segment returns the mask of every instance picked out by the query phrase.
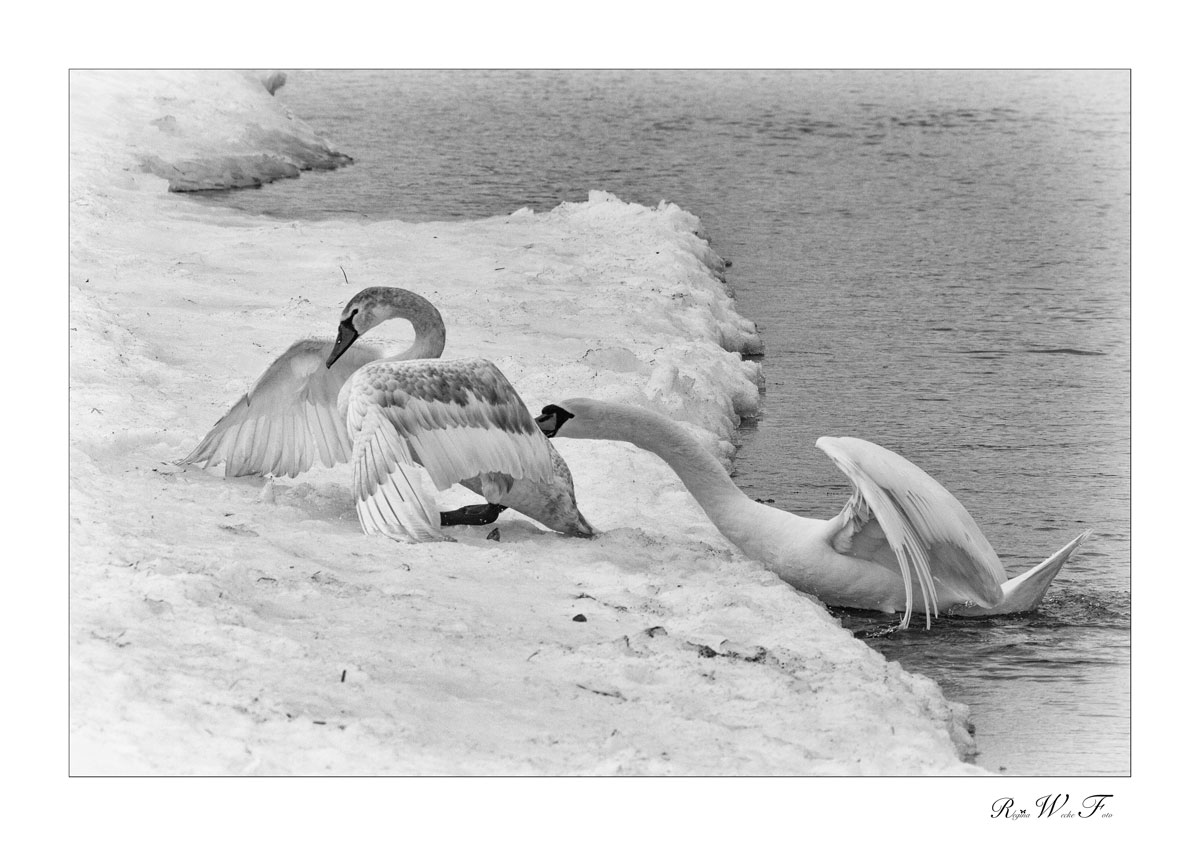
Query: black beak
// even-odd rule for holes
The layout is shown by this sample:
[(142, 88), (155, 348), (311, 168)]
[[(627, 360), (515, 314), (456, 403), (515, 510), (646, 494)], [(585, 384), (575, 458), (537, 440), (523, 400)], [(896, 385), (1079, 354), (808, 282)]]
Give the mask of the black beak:
[(558, 425), (556, 417), (553, 413), (543, 413), (536, 418), (535, 421), (539, 427), (548, 438), (554, 437), (558, 429)]
[(354, 327), (350, 318), (348, 318), (339, 324), (337, 336), (331, 353), (326, 363), (327, 370), (353, 345), (359, 335), (358, 331)]

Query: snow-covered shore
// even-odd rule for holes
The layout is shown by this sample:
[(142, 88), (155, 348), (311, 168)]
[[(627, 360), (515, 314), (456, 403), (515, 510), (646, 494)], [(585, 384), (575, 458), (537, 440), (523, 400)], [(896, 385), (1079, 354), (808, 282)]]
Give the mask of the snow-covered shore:
[[(339, 153), (286, 111), (252, 74), (168, 73), (71, 74), (70, 504), (71, 508), (71, 769), (73, 773), (954, 774), (983, 772), (961, 760), (971, 749), (963, 707), (949, 704), (930, 680), (905, 673), (841, 629), (822, 609), (726, 543), (661, 460), (621, 443), (566, 441), (559, 445), (575, 476), (580, 509), (601, 534), (592, 541), (559, 537), (510, 512), (500, 518), (500, 541), (485, 540), (492, 527), (457, 527), (455, 544), (400, 545), (359, 531), (344, 466), (269, 484), (172, 466), (294, 338), (332, 336), (343, 302), (363, 286), (389, 284), (415, 289), (438, 305), (447, 321), (447, 357), (486, 356), (505, 372), (531, 408), (581, 394), (645, 405), (688, 423), (727, 461), (736, 420), (756, 408), (759, 365), (741, 356), (759, 345), (753, 325), (738, 314), (696, 217), (668, 203), (651, 210), (596, 191), (585, 202), (467, 223), (276, 221), (198, 206), (167, 190), (174, 172), (239, 184), (304, 166), (307, 150), (328, 166)], [(378, 334), (405, 343), (405, 327), (388, 325)], [(453, 490), (441, 502), (452, 507), (474, 498)]]

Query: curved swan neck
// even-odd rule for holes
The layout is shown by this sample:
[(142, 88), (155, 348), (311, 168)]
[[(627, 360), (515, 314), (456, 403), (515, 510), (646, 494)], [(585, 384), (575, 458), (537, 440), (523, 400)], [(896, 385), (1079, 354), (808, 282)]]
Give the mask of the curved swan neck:
[(375, 312), (378, 322), (395, 318), (407, 319), (413, 327), (415, 338), (410, 348), (383, 360), (392, 361), (433, 358), (439, 358), (444, 350), (446, 337), (445, 325), (439, 310), (428, 300), (415, 292), (397, 288), (383, 288), (379, 290)]

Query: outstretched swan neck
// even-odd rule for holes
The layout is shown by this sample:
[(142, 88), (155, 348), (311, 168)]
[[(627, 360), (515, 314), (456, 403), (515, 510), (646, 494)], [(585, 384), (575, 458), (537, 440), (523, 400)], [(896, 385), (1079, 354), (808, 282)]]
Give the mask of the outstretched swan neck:
[(562, 405), (579, 412), (559, 429), (558, 434), (564, 437), (621, 440), (656, 454), (670, 466), (709, 516), (719, 527), (732, 506), (753, 502), (735, 485), (720, 462), (682, 425), (654, 411), (627, 405), (586, 400), (571, 400)]
[(738, 488), (717, 458), (684, 426), (654, 411), (626, 405), (586, 399), (574, 399), (546, 408), (539, 420), (544, 429), (564, 437), (625, 441), (657, 455), (669, 465), (720, 532), (749, 556), (765, 562), (774, 570), (798, 529), (814, 537), (823, 533), (824, 522), (798, 516), (752, 500)]

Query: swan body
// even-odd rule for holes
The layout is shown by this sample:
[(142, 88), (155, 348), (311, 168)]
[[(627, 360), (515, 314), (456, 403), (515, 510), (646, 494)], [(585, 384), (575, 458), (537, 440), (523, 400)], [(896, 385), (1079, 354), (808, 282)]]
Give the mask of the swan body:
[[(365, 532), (418, 541), (448, 539), (435, 527), (454, 522), (487, 522), (448, 519), (439, 513), (423, 481), (424, 472), (440, 491), (458, 482), (497, 506), (490, 518), (509, 506), (568, 536), (592, 536), (593, 530), (577, 509), (569, 468), (536, 425), (516, 391), (495, 365), (483, 359), (442, 360), (446, 332), (440, 313), (426, 298), (401, 288), (375, 287), (363, 290), (346, 304), (334, 344), (313, 339), (299, 340), (282, 354), (181, 463), (208, 467), (224, 462), (226, 476), (265, 474), (293, 477), (320, 462), (326, 466), (351, 462), (357, 514)], [(412, 324), (416, 339), (407, 350), (390, 357), (356, 340), (380, 322), (403, 317)]]
[(875, 444), (860, 439), (824, 437), (816, 442), (853, 484), (854, 492), (840, 514), (825, 520), (796, 515), (749, 499), (733, 482), (718, 461), (683, 426), (658, 413), (641, 408), (589, 399), (573, 399), (545, 407), (537, 422), (549, 436), (628, 441), (665, 459), (719, 530), (749, 557), (759, 560), (788, 583), (830, 605), (895, 613), (903, 609), (902, 627), (908, 626), (913, 610), (926, 613), (926, 627), (939, 612), (955, 615), (992, 615), (1031, 611), (1040, 601), (1053, 578), (1090, 531), (1083, 533), (1041, 564), (1015, 579), (1007, 579), (997, 555), (964, 507), (938, 483), (907, 460)]

